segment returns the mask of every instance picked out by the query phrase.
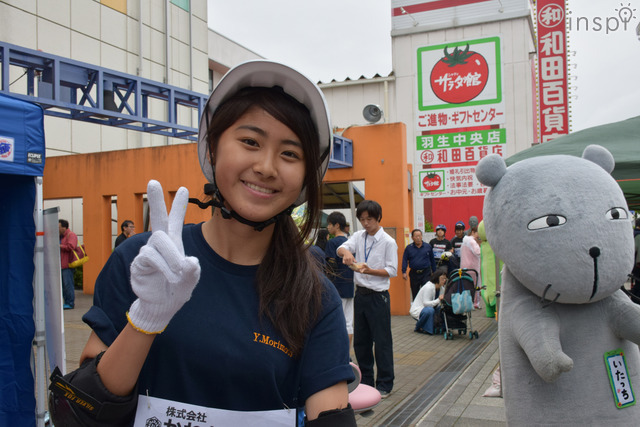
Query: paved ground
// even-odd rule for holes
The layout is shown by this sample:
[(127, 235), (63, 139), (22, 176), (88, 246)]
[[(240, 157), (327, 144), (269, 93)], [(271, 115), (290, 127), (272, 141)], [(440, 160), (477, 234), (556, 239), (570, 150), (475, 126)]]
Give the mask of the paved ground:
[(65, 329), (66, 365), (68, 372), (75, 370), (79, 365), (79, 358), (90, 334), (91, 330), (80, 318), (88, 311), (92, 304), (93, 300), (93, 295), (87, 295), (76, 290), (75, 299), (75, 308), (70, 310), (63, 310), (64, 317)]
[[(413, 332), (415, 321), (408, 316), (392, 316), (395, 372), (395, 384), (392, 394), (372, 410), (357, 415), (357, 425), (362, 426), (496, 426), (505, 425), (504, 406), (501, 398), (485, 398), (481, 395), (491, 383), (492, 374), (498, 362), (497, 343), (497, 326), (495, 320), (486, 318), (483, 310), (475, 310), (472, 316), (472, 327), (479, 332), (479, 339), (470, 339), (466, 336), (455, 335), (453, 340), (444, 340), (443, 336), (429, 336)], [(67, 364), (68, 371), (77, 368), (82, 349), (90, 333), (90, 329), (80, 319), (92, 304), (92, 296), (76, 292), (76, 309), (64, 311)]]
[(485, 391), (492, 383), (492, 377), (499, 361), (497, 334), (491, 341), (487, 347), (440, 397), (434, 405), (430, 407), (426, 414), (416, 425), (420, 427), (471, 426), (506, 426), (503, 398), (482, 397)]

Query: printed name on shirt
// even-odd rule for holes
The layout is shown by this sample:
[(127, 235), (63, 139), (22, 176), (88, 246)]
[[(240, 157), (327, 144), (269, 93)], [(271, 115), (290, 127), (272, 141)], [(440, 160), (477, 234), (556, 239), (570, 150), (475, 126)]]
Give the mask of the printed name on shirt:
[(292, 351), (278, 340), (279, 341), (275, 341), (268, 336), (261, 333), (254, 332), (254, 341), (259, 343), (268, 345), (281, 351), (290, 357), (294, 357)]

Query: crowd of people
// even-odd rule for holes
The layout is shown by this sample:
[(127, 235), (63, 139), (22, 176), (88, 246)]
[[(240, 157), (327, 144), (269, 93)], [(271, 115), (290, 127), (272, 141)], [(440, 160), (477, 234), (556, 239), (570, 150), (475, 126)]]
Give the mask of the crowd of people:
[[(391, 392), (394, 378), (393, 363), (393, 345), (390, 326), (390, 305), (389, 294), (390, 278), (396, 276), (398, 267), (397, 245), (381, 226), (382, 208), (376, 201), (365, 200), (357, 206), (356, 215), (363, 229), (350, 236), (346, 230), (348, 224), (343, 214), (336, 211), (327, 216), (327, 229), (320, 229), (316, 235), (315, 245), (311, 249), (321, 263), (326, 265), (326, 271), (341, 297), (347, 330), (362, 376), (361, 382), (377, 388), (383, 398)], [(412, 302), (409, 314), (416, 319), (415, 332), (433, 334), (438, 330), (440, 309), (449, 272), (453, 269), (466, 268), (480, 272), (480, 238), (478, 234), (478, 219), (471, 216), (468, 230), (462, 220), (455, 224), (455, 237), (450, 241), (446, 239), (447, 227), (441, 224), (435, 226), (436, 235), (429, 243), (423, 242), (423, 232), (415, 228), (411, 233), (412, 242), (404, 250), (401, 265), (402, 278), (409, 281)], [(475, 292), (474, 308), (480, 308), (480, 292)], [(377, 375), (374, 379), (374, 364)]]
[[(406, 247), (403, 254), (402, 267), (403, 279), (409, 277), (412, 297), (412, 303), (409, 314), (416, 319), (415, 332), (433, 334), (439, 331), (438, 325), (441, 303), (448, 274), (452, 271), (459, 268), (472, 270), (478, 273), (473, 279), (477, 280), (476, 287), (480, 288), (480, 248), (481, 240), (478, 234), (478, 219), (473, 215), (469, 221), (468, 230), (463, 221), (456, 222), (454, 231), (455, 235), (450, 242), (446, 237), (447, 229), (445, 225), (439, 223), (435, 228), (435, 237), (427, 244), (423, 243), (421, 230), (417, 229), (413, 230), (411, 235), (413, 242)], [(474, 309), (479, 309), (481, 299), (480, 292), (475, 292), (473, 304)]]

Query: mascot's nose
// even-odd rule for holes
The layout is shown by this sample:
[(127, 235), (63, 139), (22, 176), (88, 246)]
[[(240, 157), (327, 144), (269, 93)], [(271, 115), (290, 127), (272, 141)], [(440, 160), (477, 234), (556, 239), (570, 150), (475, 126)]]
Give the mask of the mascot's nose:
[(589, 254), (592, 258), (596, 259), (595, 258), (599, 257), (600, 253), (600, 249), (599, 248), (594, 246), (589, 249)]

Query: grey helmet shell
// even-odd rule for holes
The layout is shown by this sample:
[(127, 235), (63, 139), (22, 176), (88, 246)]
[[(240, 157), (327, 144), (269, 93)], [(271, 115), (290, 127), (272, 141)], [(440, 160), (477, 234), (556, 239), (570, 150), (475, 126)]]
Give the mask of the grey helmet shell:
[[(279, 86), (286, 93), (307, 107), (310, 112), (311, 118), (317, 130), (318, 137), (319, 151), (322, 160), (318, 170), (319, 182), (321, 182), (327, 170), (332, 147), (332, 131), (330, 117), (325, 98), (320, 88), (305, 76), (292, 68), (276, 62), (261, 60), (255, 60), (242, 63), (229, 70), (214, 89), (207, 102), (200, 120), (198, 138), (198, 154), (202, 171), (209, 182), (215, 184), (214, 170), (210, 162), (209, 145), (207, 141), (207, 134), (208, 126), (219, 105), (239, 90), (246, 87), (270, 87)], [(306, 192), (304, 187), (293, 205), (298, 206), (306, 201)]]

